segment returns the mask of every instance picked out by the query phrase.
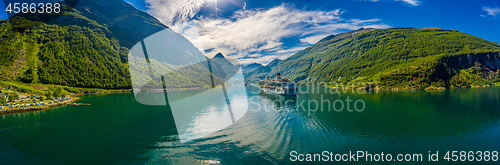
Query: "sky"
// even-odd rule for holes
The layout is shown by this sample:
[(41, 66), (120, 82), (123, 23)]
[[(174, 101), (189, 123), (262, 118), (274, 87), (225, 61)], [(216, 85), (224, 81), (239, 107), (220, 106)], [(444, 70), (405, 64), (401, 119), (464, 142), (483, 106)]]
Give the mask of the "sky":
[[(363, 28), (378, 28), (407, 27), (418, 28), (435, 27), (456, 30), (499, 43), (500, 39), (499, 29), (500, 25), (500, 0), (124, 0), (133, 6), (150, 14), (174, 30), (182, 34), (209, 57), (213, 57), (216, 53), (221, 52), (228, 58), (236, 59), (243, 64), (256, 63), (266, 64), (276, 58), (284, 59), (303, 49), (307, 48), (326, 36)], [(5, 14), (0, 14), (0, 19), (5, 19)]]

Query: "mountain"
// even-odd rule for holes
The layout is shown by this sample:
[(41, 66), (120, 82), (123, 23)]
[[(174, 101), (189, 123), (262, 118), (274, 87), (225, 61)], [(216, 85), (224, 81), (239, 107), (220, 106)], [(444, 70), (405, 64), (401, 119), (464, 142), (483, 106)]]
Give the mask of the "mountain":
[(267, 77), (275, 77), (277, 72), (298, 82), (341, 82), (345, 83), (364, 82), (376, 82), (380, 88), (417, 89), (425, 89), (492, 85), (500, 83), (500, 45), (471, 35), (454, 30), (434, 28), (419, 29), (409, 28), (393, 28), (391, 29), (361, 29), (340, 34), (326, 37), (315, 44), (283, 60), (280, 65), (267, 68), (262, 67), (245, 75), (247, 81), (261, 79)]
[(272, 75), (267, 74), (271, 72), (272, 72), (272, 67), (278, 66), (274, 69), (276, 70), (274, 77), (279, 69), (279, 65), (282, 60), (278, 59), (275, 59), (269, 63), (265, 66), (262, 66), (250, 71), (246, 72), (244, 72), (244, 75), (248, 82), (248, 80), (250, 80), (254, 81), (255, 80), (259, 80), (267, 77), (271, 78), (274, 76)]
[(233, 77), (239, 70), (240, 66), (238, 62), (236, 61), (231, 61), (226, 58), (223, 54), (219, 52), (211, 59), (211, 62), (217, 63), (215, 64), (220, 66), (223, 70), (222, 71), (229, 77), (225, 77), (228, 78)]
[[(267, 78), (271, 78), (276, 76), (273, 76), (269, 73), (278, 73), (276, 72), (278, 71), (273, 71), (273, 68), (269, 67), (270, 66), (265, 66), (258, 68), (250, 72), (246, 73), (244, 73), (245, 80), (248, 82), (253, 82), (261, 80)], [(278, 69), (276, 68), (274, 68), (276, 70)]]
[(263, 66), (262, 64), (256, 63), (252, 63), (247, 65), (242, 66), (242, 71), (245, 72), (249, 72), (254, 70)]
[(273, 67), (278, 65), (283, 61), (279, 59), (275, 59), (268, 64), (265, 66)]
[(211, 59), (214, 61), (218, 63), (223, 66), (231, 66), (235, 65), (228, 60), (227, 59), (223, 54), (219, 52), (220, 53), (218, 53)]
[(144, 12), (137, 9), (128, 3), (122, 0), (87, 0), (83, 1), (79, 1), (75, 8), (79, 12), (76, 12), (101, 25), (107, 27), (114, 37), (118, 40), (119, 44), (130, 49), (133, 45), (137, 43), (142, 39), (155, 33), (168, 28), (168, 27), (152, 16)]
[(225, 56), (220, 52), (216, 54), (213, 58), (218, 58), (225, 59)]
[[(202, 54), (187, 39), (171, 30), (155, 18), (135, 8), (122, 0), (88, 0), (80, 2), (70, 11), (48, 22), (34, 19), (22, 14), (17, 14), (9, 19), (0, 21), (0, 79), (19, 81), (30, 83), (59, 84), (67, 86), (105, 88), (132, 88), (128, 66), (129, 49), (145, 38), (161, 31), (168, 31), (170, 37), (184, 47), (183, 51), (190, 50), (192, 55)], [(180, 68), (175, 64), (162, 63), (167, 68)], [(186, 54), (186, 52), (171, 52), (179, 55)], [(194, 82), (187, 78), (184, 82)], [(158, 60), (154, 58), (150, 60)]]

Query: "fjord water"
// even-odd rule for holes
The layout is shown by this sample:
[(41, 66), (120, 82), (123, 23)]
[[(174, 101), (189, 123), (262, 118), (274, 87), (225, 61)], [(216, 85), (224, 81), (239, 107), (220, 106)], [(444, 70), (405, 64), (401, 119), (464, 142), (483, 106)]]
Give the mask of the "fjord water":
[[(429, 151), (434, 152), (439, 151), (439, 164), (448, 163), (442, 159), (446, 151), (500, 151), (500, 87), (487, 88), (455, 89), (439, 91), (382, 91), (363, 94), (354, 93), (326, 94), (324, 88), (320, 88), (319, 93), (300, 94), (296, 97), (292, 97), (261, 93), (257, 87), (248, 86), (249, 110), (243, 117), (232, 125), (207, 136), (181, 144), (171, 112), (166, 106), (148, 106), (137, 103), (132, 93), (127, 93), (83, 96), (79, 102), (92, 104), (89, 106), (65, 106), (43, 111), (0, 115), (0, 164), (204, 164), (216, 162), (223, 164), (267, 164), (290, 163), (290, 152), (313, 154), (328, 151), (341, 154), (351, 151), (367, 151), (374, 154), (423, 154), (424, 162), (361, 162), (368, 164), (428, 164), (427, 155)], [(361, 112), (344, 110), (340, 112), (324, 108), (313, 111), (308, 110), (317, 108), (307, 106), (308, 100), (344, 100), (345, 107), (347, 97), (352, 100), (351, 107), (356, 100), (364, 100), (366, 108)], [(297, 107), (297, 103), (305, 101), (306, 110)], [(339, 162), (345, 164), (360, 164), (355, 162)], [(198, 115), (212, 115), (205, 112)], [(207, 104), (214, 107), (224, 106)], [(360, 102), (356, 108), (362, 107)], [(499, 162), (488, 162), (494, 164)]]

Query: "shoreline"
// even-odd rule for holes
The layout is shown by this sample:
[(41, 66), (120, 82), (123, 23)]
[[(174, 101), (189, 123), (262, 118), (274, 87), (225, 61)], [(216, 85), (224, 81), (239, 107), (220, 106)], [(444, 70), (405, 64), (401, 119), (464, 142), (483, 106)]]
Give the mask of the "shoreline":
[(100, 94), (116, 93), (122, 93), (133, 92), (132, 89), (124, 89), (122, 90), (112, 90), (100, 92), (90, 93), (85, 93), (71, 94), (67, 96), (78, 96), (85, 95)]
[[(223, 88), (220, 86), (215, 86), (217, 87), (203, 88), (197, 88), (199, 87), (193, 88), (170, 88), (165, 90), (163, 89), (154, 89), (138, 90), (130, 89), (131, 91), (129, 92), (161, 92), (165, 91), (169, 92), (186, 91), (204, 90), (207, 90), (215, 88)], [(228, 87), (231, 85), (226, 85), (226, 87)]]
[(22, 108), (10, 109), (4, 110), (0, 110), (0, 114), (4, 114), (19, 113), (24, 112), (37, 111), (46, 110), (52, 108), (69, 104), (78, 100), (80, 100), (80, 98), (78, 97), (71, 97), (70, 95), (71, 99), (69, 100), (68, 100), (61, 102), (47, 105), (36, 107)]
[[(454, 89), (466, 89), (483, 88), (500, 87), (500, 84), (493, 84), (491, 85), (476, 86), (464, 87), (448, 87), (450, 88), (442, 87), (429, 87), (425, 89), (409, 88), (383, 88), (377, 87), (379, 86), (372, 88), (354, 87), (343, 87), (345, 88), (333, 86), (316, 85), (312, 85), (296, 86), (299, 87), (323, 87), (333, 89), (352, 90), (364, 90), (383, 91), (440, 91)], [(253, 86), (260, 87), (258, 84), (248, 84), (249, 86)]]
[[(39, 111), (46, 110), (57, 107), (66, 105), (72, 103), (81, 99), (81, 98), (76, 96), (89, 95), (103, 94), (122, 93), (132, 93), (135, 91), (132, 89), (123, 89), (121, 90), (110, 90), (99, 92), (91, 93), (87, 93), (69, 94), (68, 97), (72, 97), (70, 98), (72, 99), (61, 102), (42, 106), (36, 107), (22, 108), (8, 109), (4, 110), (0, 110), (0, 115), (26, 112)], [(180, 88), (178, 89), (171, 89), (166, 91), (187, 91), (201, 89), (199, 88)], [(148, 90), (148, 92), (160, 91), (164, 91), (162, 90)]]
[(382, 88), (378, 87), (378, 86), (373, 88), (359, 87), (349, 87), (345, 88), (333, 86), (313, 85), (316, 86), (320, 86), (328, 88), (337, 89), (342, 89), (367, 90), (372, 90), (391, 91), (414, 91), (418, 90), (427, 91), (435, 91), (451, 89), (466, 89), (481, 88), (496, 87), (500, 87), (500, 84), (494, 84), (490, 85), (475, 86), (465, 87), (448, 87), (450, 88), (442, 87), (429, 87), (424, 89), (412, 88)]
[(132, 89), (125, 89), (121, 90), (112, 90), (100, 92), (92, 93), (87, 93), (71, 94), (67, 96), (72, 98), (72, 99), (61, 102), (47, 105), (36, 107), (22, 108), (8, 109), (4, 110), (0, 110), (0, 115), (7, 114), (18, 113), (36, 111), (47, 110), (53, 108), (65, 105), (72, 103), (81, 99), (82, 98), (76, 96), (80, 96), (85, 95), (102, 94), (121, 93), (133, 92)]
[[(85, 93), (73, 94), (67, 95), (72, 98), (70, 99), (72, 100), (67, 100), (65, 101), (53, 104), (46, 105), (38, 107), (20, 108), (14, 109), (0, 110), (0, 115), (7, 114), (27, 112), (36, 111), (46, 110), (60, 106), (66, 105), (74, 102), (80, 100), (80, 97), (76, 97), (78, 96), (85, 95), (102, 94), (121, 93), (125, 93), (130, 92), (132, 93), (136, 90), (130, 89), (124, 89), (122, 90), (115, 90), (107, 91), (92, 93)], [(440, 91), (448, 89), (459, 89), (476, 88), (499, 87), (500, 85), (493, 85), (489, 86), (479, 86), (463, 87), (443, 88), (421, 89), (410, 89), (388, 88), (375, 88), (371, 90), (386, 91), (414, 91), (418, 90), (431, 91)], [(200, 88), (181, 88), (179, 89), (172, 89), (166, 91), (187, 91), (200, 89)], [(336, 87), (322, 86), (324, 87), (334, 89), (348, 89), (350, 90), (354, 88), (351, 88), (340, 88)], [(161, 91), (163, 90), (148, 90), (145, 92), (150, 92)], [(356, 90), (360, 89), (361, 90), (367, 90), (364, 88), (355, 88), (353, 89)], [(252, 85), (256, 85), (254, 84), (249, 84)], [(201, 89), (205, 89), (206, 88), (202, 88)]]
[[(39, 111), (46, 110), (57, 107), (66, 105), (72, 103), (81, 99), (81, 98), (76, 96), (89, 95), (102, 94), (123, 93), (132, 93), (135, 91), (132, 89), (125, 89), (121, 90), (111, 90), (99, 92), (91, 93), (85, 93), (71, 94), (67, 96), (72, 98), (72, 99), (61, 102), (42, 106), (36, 107), (22, 108), (8, 109), (4, 110), (0, 110), (0, 115), (26, 112)], [(169, 90), (172, 91), (186, 91), (200, 89), (198, 88), (181, 88), (183, 89), (179, 89)], [(162, 90), (148, 90), (152, 92), (155, 91), (164, 91)]]

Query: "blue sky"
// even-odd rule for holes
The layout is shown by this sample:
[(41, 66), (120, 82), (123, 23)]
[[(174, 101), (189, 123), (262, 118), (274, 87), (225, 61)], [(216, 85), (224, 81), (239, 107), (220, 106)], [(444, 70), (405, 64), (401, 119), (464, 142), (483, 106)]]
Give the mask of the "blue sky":
[[(487, 40), (499, 43), (500, 39), (499, 29), (500, 25), (500, 1), (496, 0), (361, 0), (125, 0), (135, 7), (151, 14), (168, 26), (175, 30), (186, 29), (187, 25), (191, 30), (184, 30), (184, 35), (209, 56), (214, 56), (217, 52), (221, 52), (230, 58), (237, 58), (244, 64), (255, 62), (266, 64), (275, 58), (283, 59), (313, 44), (325, 36), (357, 29), (363, 27), (385, 28), (396, 27), (412, 27), (416, 28), (435, 27), (453, 29), (483, 38)], [(4, 19), (5, 14), (0, 15)]]
[(467, 33), (495, 42), (500, 42), (500, 34), (498, 30), (500, 26), (500, 1), (494, 0), (389, 0), (253, 0), (126, 0), (137, 8), (146, 11), (174, 29), (179, 29), (181, 23), (191, 21), (195, 22), (199, 33), (193, 37), (186, 35), (196, 45), (200, 45), (208, 56), (214, 56), (218, 51), (233, 58), (238, 58), (243, 63), (259, 62), (265, 64), (275, 58), (283, 59), (313, 44), (325, 36), (353, 30), (362, 27), (386, 28), (395, 27), (411, 27), (415, 28), (436, 27), (456, 30)]

